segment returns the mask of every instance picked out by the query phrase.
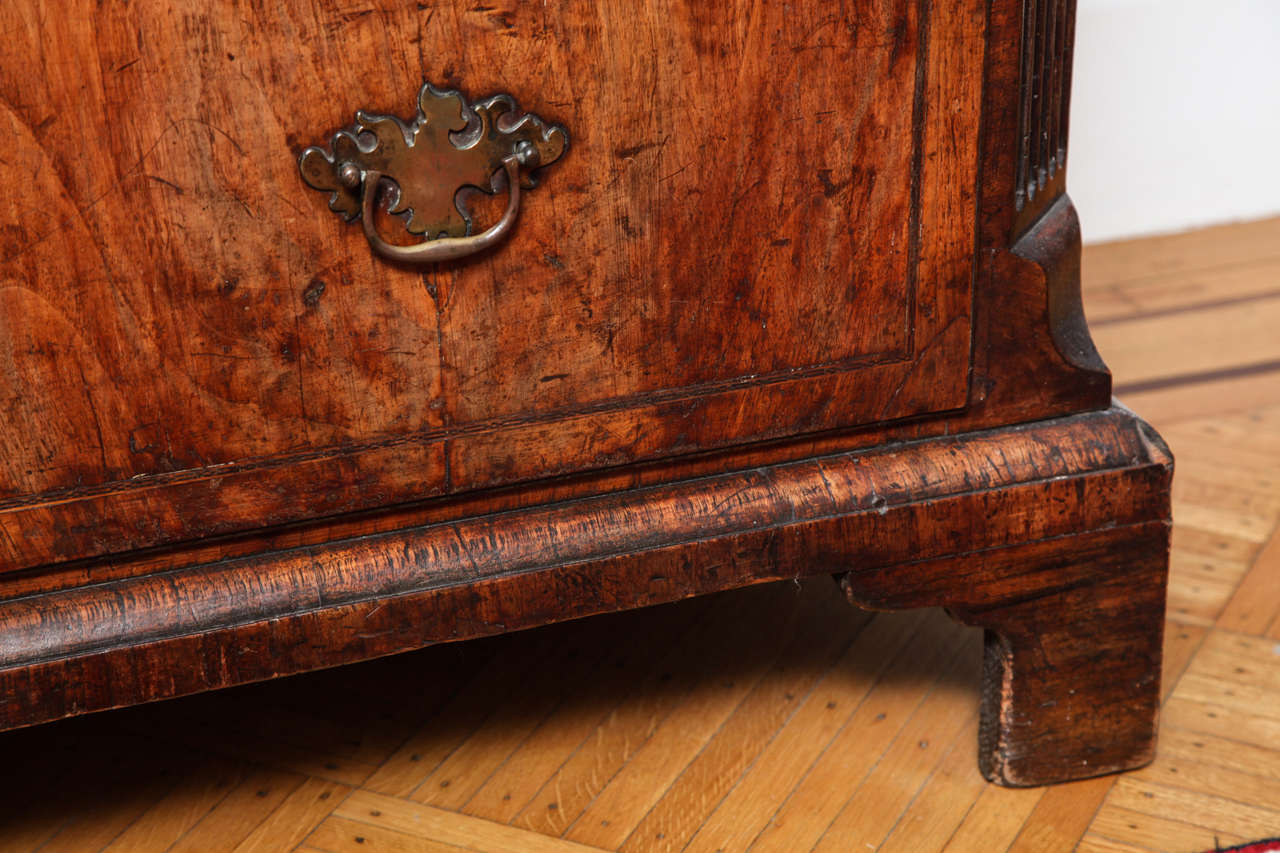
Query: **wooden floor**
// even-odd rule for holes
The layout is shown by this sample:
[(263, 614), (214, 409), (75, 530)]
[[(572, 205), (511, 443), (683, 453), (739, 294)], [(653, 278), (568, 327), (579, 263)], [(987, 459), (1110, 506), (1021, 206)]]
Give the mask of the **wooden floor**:
[(1007, 790), (985, 784), (975, 766), (980, 631), (954, 625), (940, 611), (871, 616), (847, 608), (830, 582), (768, 586), (675, 605), (453, 646), (286, 680), (0, 735), (5, 790), (0, 798), (0, 851), (35, 851), (475, 851), (922, 851), (1196, 851), (1280, 833), (1280, 223), (1276, 220), (1092, 248), (1086, 252), (1086, 305), (1099, 347), (1116, 375), (1118, 396), (1159, 428), (1177, 455), (1174, 544), (1162, 733), (1158, 761), (1143, 771), (1042, 790)]

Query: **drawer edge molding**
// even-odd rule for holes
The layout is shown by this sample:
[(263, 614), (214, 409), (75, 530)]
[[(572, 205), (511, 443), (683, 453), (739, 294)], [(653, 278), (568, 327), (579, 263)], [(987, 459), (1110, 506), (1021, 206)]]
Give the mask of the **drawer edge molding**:
[[(64, 591), (0, 601), (0, 729), (357, 661), (434, 644), (505, 632), (566, 619), (634, 608), (767, 581), (848, 572), (930, 576), (924, 567), (944, 559), (978, 578), (993, 555), (1034, 543), (1110, 534), (1150, 524), (1167, 525), (1172, 458), (1152, 430), (1126, 410), (1116, 406), (1108, 411), (815, 459), (222, 562)], [(982, 608), (1001, 585), (971, 582), (946, 603), (957, 608)]]

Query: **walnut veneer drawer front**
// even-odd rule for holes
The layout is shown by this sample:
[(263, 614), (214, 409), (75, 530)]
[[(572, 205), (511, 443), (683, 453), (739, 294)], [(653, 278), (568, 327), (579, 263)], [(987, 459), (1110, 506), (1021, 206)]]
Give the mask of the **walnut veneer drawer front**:
[[(10, 251), (1, 263), (0, 320), (6, 328), (3, 432), (10, 437), (0, 477), (9, 505), (57, 505), (60, 542), (9, 526), (4, 558), (11, 563), (48, 561), (57, 547), (96, 553), (655, 457), (958, 408), (967, 400), (984, 2), (899, 0), (837, 4), (637, 2), (514, 3), (213, 3), (49, 4), (22, 0), (0, 12), (9, 43), (2, 79), (6, 185), (27, 188), (0, 213)], [(422, 271), (383, 262), (301, 182), (295, 163), (300, 150), (352, 121), (356, 109), (411, 117), (423, 79), (474, 98), (509, 91), (524, 108), (569, 130), (570, 148), (525, 198), (514, 235), (485, 256)], [(181, 506), (199, 500), (199, 519), (182, 517)]]

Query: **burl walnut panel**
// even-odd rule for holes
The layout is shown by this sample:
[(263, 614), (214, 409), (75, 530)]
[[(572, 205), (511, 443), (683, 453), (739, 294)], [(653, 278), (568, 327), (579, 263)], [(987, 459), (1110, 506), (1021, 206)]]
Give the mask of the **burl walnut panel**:
[[(965, 403), (971, 333), (984, 3), (881, 0), (824, 4), (633, 2), (540, 4), (223, 2), (190, 6), (157, 0), (111, 5), (16, 0), (0, 9), (8, 46), (0, 65), (0, 127), (9, 139), (0, 177), (13, 191), (0, 200), (0, 442), (2, 563), (12, 567), (350, 511), (496, 484), (960, 407)], [(418, 272), (375, 260), (356, 228), (342, 224), (297, 177), (296, 154), (351, 121), (356, 108), (409, 116), (423, 79), (477, 96), (510, 91), (524, 107), (569, 128), (571, 149), (527, 198), (515, 236), (499, 249), (469, 262)], [(57, 507), (60, 535), (35, 530), (22, 508)]]

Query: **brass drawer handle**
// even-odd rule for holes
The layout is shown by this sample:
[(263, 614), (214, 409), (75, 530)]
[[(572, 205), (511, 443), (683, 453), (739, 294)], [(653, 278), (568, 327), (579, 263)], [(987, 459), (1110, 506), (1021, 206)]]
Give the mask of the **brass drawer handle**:
[[(531, 114), (521, 115), (514, 100), (504, 93), (470, 105), (457, 91), (441, 91), (426, 83), (419, 92), (417, 116), (409, 125), (397, 118), (357, 111), (355, 126), (334, 133), (328, 150), (315, 146), (305, 149), (298, 162), (303, 178), (310, 187), (330, 192), (329, 207), (349, 221), (359, 216), (366, 236), (377, 255), (402, 262), (428, 263), (461, 258), (493, 246), (509, 234), (518, 216), (522, 191), (537, 185), (530, 170), (549, 165), (561, 156), (569, 144), (566, 131)], [(459, 190), (468, 185), (493, 195), (499, 191), (498, 174), (504, 174), (509, 200), (500, 221), (473, 236), (471, 214), (456, 197)], [(378, 186), (384, 177), (394, 183), (388, 213), (404, 216), (408, 232), (426, 237), (423, 242), (401, 246), (386, 241), (376, 229), (375, 208)]]

